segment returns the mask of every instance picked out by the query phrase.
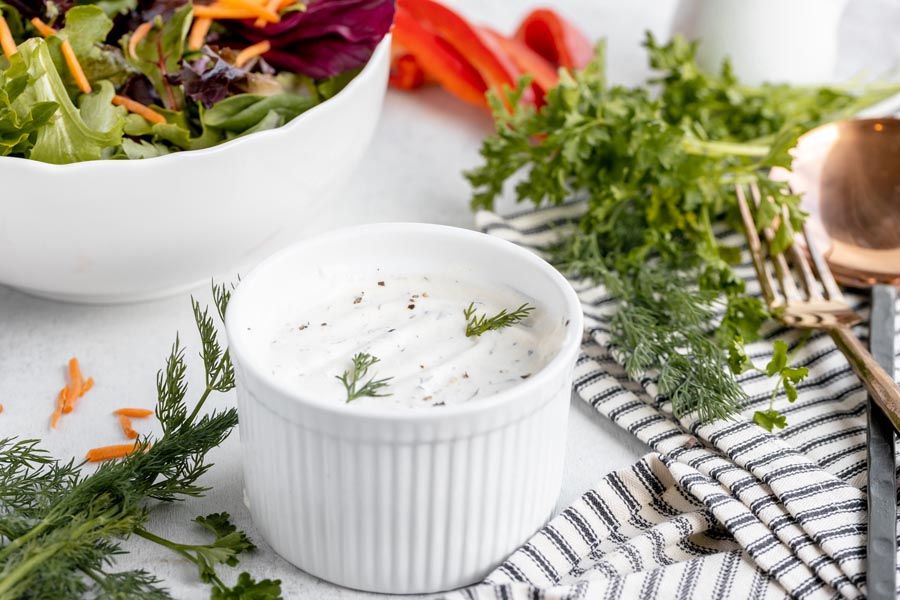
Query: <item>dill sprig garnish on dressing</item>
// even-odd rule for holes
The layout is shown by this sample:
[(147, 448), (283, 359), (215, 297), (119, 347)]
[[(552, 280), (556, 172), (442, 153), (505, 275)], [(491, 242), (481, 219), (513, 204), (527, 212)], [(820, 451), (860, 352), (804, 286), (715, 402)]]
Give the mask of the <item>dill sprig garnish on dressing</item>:
[[(139, 437), (136, 451), (121, 459), (103, 463), (92, 473), (84, 472), (84, 464), (59, 461), (39, 447), (39, 440), (0, 440), (0, 600), (36, 599), (49, 600), (89, 597), (164, 600), (171, 597), (155, 576), (143, 570), (114, 572), (115, 557), (123, 552), (121, 540), (135, 534), (168, 547), (198, 565), (202, 581), (212, 583), (213, 599), (251, 597), (266, 600), (280, 599), (280, 583), (268, 580), (257, 581), (242, 573), (236, 586), (228, 588), (216, 574), (215, 565), (236, 565), (240, 554), (253, 546), (222, 514), (198, 518), (197, 522), (217, 536), (212, 544), (181, 545), (145, 530), (152, 500), (169, 502), (202, 495), (209, 490), (198, 482), (213, 465), (207, 461), (208, 452), (222, 444), (239, 421), (234, 408), (200, 414), (212, 392), (225, 393), (234, 387), (234, 369), (227, 350), (220, 346), (212, 316), (192, 298), (193, 311), (200, 334), (206, 386), (190, 412), (186, 399), (187, 391), (185, 353), (177, 337), (157, 379), (158, 400), (155, 412), (164, 433), (158, 438)], [(223, 318), (231, 292), (226, 287), (214, 285), (214, 299), (219, 316)]]
[(463, 312), (465, 318), (467, 322), (466, 329), (466, 337), (477, 337), (488, 331), (497, 330), (513, 325), (522, 321), (535, 309), (531, 306), (526, 303), (521, 305), (517, 308), (510, 312), (504, 309), (492, 317), (488, 317), (486, 313), (479, 316), (476, 313), (475, 304), (473, 301)]
[(369, 353), (358, 353), (352, 357), (353, 367), (349, 370), (345, 370), (343, 374), (335, 377), (343, 383), (347, 395), (346, 402), (348, 403), (361, 397), (383, 397), (392, 395), (382, 391), (388, 387), (390, 381), (394, 377), (389, 377), (376, 380), (374, 376), (360, 386), (360, 381), (366, 377), (369, 368), (381, 360)]
[[(800, 133), (823, 122), (843, 118), (897, 91), (897, 86), (856, 95), (840, 88), (801, 88), (784, 85), (745, 86), (739, 83), (726, 62), (719, 74), (705, 73), (695, 63), (696, 44), (677, 38), (661, 46), (648, 34), (645, 45), (657, 77), (636, 88), (607, 84), (602, 44), (594, 60), (580, 73), (562, 72), (559, 85), (548, 93), (540, 110), (518, 101), (527, 83), (509, 93), (510, 103), (491, 97), (497, 132), (483, 142), (483, 164), (466, 174), (474, 189), (473, 208), (490, 209), (511, 178), (517, 200), (552, 206), (579, 197), (586, 198), (586, 212), (571, 235), (566, 235), (555, 252), (555, 262), (563, 271), (600, 282), (619, 303), (608, 324), (613, 350), (633, 377), (657, 371), (659, 390), (678, 416), (694, 413), (702, 421), (733, 416), (748, 398), (728, 369), (728, 352), (736, 342), (754, 342), (768, 313), (760, 300), (746, 293), (744, 281), (733, 268), (741, 261), (741, 248), (721, 242), (719, 233), (738, 221), (734, 185), (755, 181), (764, 199), (757, 213), (759, 228), (776, 225), (776, 251), (792, 243), (788, 227), (774, 221), (783, 211), (795, 231), (804, 219), (797, 197), (765, 174), (773, 167), (790, 167), (789, 152)], [(771, 407), (758, 422), (769, 428), (785, 424)], [(779, 384), (795, 383), (800, 374), (778, 371)]]

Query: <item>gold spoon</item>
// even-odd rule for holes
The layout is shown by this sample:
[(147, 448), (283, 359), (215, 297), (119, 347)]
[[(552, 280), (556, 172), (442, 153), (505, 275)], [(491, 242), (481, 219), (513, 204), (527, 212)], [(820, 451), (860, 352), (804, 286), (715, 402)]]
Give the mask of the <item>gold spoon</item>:
[[(894, 286), (900, 285), (900, 120), (884, 118), (837, 122), (819, 127), (801, 137), (795, 150), (792, 171), (775, 170), (773, 177), (786, 180), (794, 192), (802, 194), (802, 206), (810, 215), (807, 225), (812, 244), (823, 251), (835, 278), (844, 285), (857, 288), (872, 288), (872, 313), (870, 327), (870, 344), (873, 356), (891, 374), (894, 366), (894, 308), (896, 297)], [(895, 438), (890, 420), (870, 398), (868, 405), (868, 512), (867, 595), (870, 600), (894, 598), (896, 587), (896, 493)]]

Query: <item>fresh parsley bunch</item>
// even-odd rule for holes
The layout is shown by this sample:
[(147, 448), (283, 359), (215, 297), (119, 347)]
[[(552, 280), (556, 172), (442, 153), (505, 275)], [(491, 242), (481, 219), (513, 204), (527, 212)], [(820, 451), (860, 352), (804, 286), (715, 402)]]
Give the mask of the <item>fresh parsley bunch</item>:
[[(868, 90), (861, 95), (837, 88), (801, 88), (784, 85), (745, 86), (739, 82), (726, 62), (718, 75), (700, 70), (694, 59), (697, 44), (678, 37), (662, 46), (649, 33), (644, 44), (657, 77), (638, 87), (612, 86), (606, 82), (603, 46), (599, 45), (595, 59), (580, 73), (561, 72), (560, 84), (546, 95), (546, 105), (538, 110), (518, 101), (526, 83), (510, 94), (511, 113), (497, 97), (491, 98), (497, 132), (484, 141), (481, 151), (484, 164), (466, 174), (474, 189), (473, 208), (491, 208), (509, 180), (516, 178), (516, 199), (536, 204), (559, 204), (578, 196), (587, 198), (587, 210), (576, 231), (555, 250), (560, 268), (601, 282), (620, 303), (609, 324), (614, 349), (632, 378), (656, 369), (660, 393), (670, 400), (676, 416), (695, 413), (701, 421), (730, 417), (740, 410), (747, 397), (728, 369), (728, 352), (757, 338), (768, 313), (760, 300), (746, 293), (745, 283), (733, 269), (741, 260), (741, 248), (721, 243), (716, 227), (738, 223), (734, 185), (756, 181), (766, 199), (756, 214), (759, 227), (768, 227), (785, 208), (795, 230), (804, 218), (798, 198), (765, 174), (774, 166), (790, 167), (790, 150), (801, 133), (825, 121), (847, 116), (897, 90)], [(756, 421), (767, 428), (783, 427), (786, 422), (771, 408)], [(792, 240), (784, 223), (776, 228), (776, 247), (783, 250)], [(769, 375), (780, 375), (777, 386), (798, 382), (801, 369), (785, 375), (780, 367)]]

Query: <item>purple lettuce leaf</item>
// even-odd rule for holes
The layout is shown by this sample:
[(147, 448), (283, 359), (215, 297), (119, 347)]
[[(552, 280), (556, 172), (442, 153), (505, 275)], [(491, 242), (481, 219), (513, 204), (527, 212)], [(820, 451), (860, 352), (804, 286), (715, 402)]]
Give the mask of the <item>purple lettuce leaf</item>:
[(218, 43), (239, 47), (266, 40), (272, 44), (272, 50), (264, 55), (265, 59), (276, 67), (320, 79), (329, 78), (362, 66), (368, 61), (377, 45), (390, 29), (394, 14), (394, 0), (311, 0), (305, 11), (289, 12), (279, 23), (260, 28), (255, 27), (252, 20), (227, 22), (229, 30)]
[(182, 85), (186, 96), (208, 108), (212, 106), (231, 94), (236, 86), (247, 81), (248, 72), (230, 64), (217, 55), (210, 53), (191, 63), (185, 60), (181, 69), (176, 73), (167, 77), (169, 83), (176, 85)]

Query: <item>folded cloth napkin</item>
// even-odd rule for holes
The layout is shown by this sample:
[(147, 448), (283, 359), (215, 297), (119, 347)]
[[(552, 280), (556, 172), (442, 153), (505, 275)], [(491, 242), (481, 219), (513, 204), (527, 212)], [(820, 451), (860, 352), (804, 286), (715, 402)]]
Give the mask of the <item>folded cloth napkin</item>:
[[(609, 350), (608, 316), (616, 306), (601, 288), (584, 281), (572, 281), (586, 311), (585, 340), (575, 375), (575, 391), (586, 402), (654, 450), (629, 469), (610, 474), (560, 514), (478, 585), (449, 595), (448, 599), (492, 599), (665, 598), (860, 598), (865, 596), (866, 494), (866, 392), (828, 335), (816, 331), (796, 353), (795, 364), (809, 367), (809, 376), (799, 386), (799, 399), (789, 404), (782, 394), (775, 405), (788, 419), (789, 427), (771, 434), (752, 423), (753, 411), (767, 407), (774, 382), (755, 372), (738, 378), (750, 398), (741, 415), (732, 420), (701, 424), (688, 417), (674, 418), (670, 404), (659, 396), (652, 373), (630, 382)], [(485, 211), (477, 215), (478, 228), (541, 253), (584, 212), (584, 204), (571, 204), (504, 218)], [(773, 323), (764, 331), (765, 339), (746, 348), (756, 364), (768, 363), (774, 339), (785, 339), (793, 351), (803, 335)], [(749, 262), (738, 269), (751, 294), (759, 290)], [(851, 304), (865, 316), (863, 299), (850, 297)], [(743, 240), (736, 234), (725, 242), (738, 246)], [(865, 341), (868, 332), (861, 326), (856, 333)]]

